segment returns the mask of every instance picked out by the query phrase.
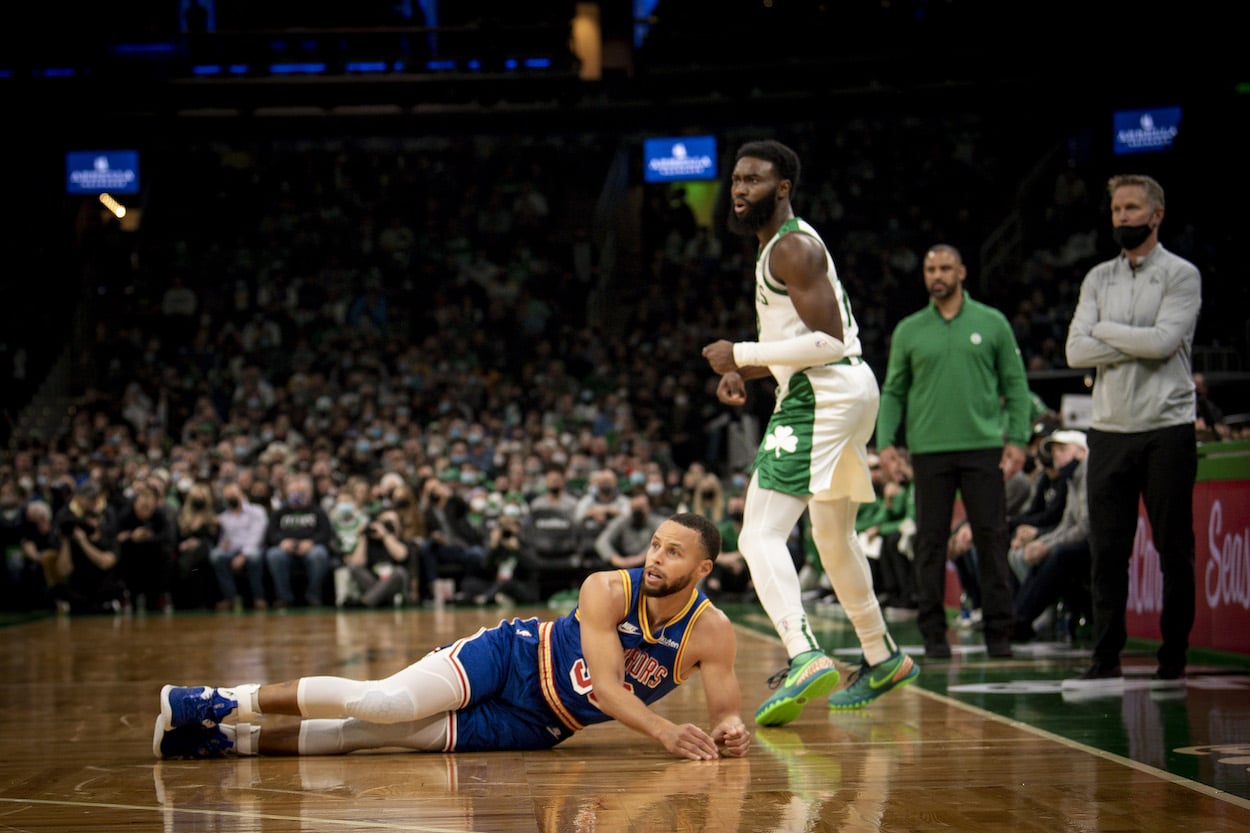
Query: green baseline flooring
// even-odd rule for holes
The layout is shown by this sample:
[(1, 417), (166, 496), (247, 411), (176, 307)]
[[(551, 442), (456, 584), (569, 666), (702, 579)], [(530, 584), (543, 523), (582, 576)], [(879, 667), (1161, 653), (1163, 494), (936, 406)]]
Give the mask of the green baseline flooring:
[[(1198, 649), (1190, 650), (1188, 676), (1184, 690), (1151, 690), (1150, 678), (1155, 670), (1154, 642), (1131, 639), (1122, 657), (1126, 680), (1123, 691), (1080, 696), (1061, 691), (1061, 681), (1086, 669), (1091, 655), (1088, 641), (1059, 639), (1013, 646), (1015, 656), (1010, 659), (990, 659), (976, 630), (951, 629), (953, 656), (949, 661), (925, 660), (921, 636), (913, 621), (890, 622), (890, 632), (900, 646), (920, 663), (922, 670), (914, 685), (959, 702), (1105, 752), (1250, 800), (1250, 656)], [(859, 664), (859, 644), (848, 622), (817, 602), (809, 605), (814, 631), (826, 649), (844, 663)], [(759, 606), (721, 604), (738, 624), (766, 635), (776, 634)]]

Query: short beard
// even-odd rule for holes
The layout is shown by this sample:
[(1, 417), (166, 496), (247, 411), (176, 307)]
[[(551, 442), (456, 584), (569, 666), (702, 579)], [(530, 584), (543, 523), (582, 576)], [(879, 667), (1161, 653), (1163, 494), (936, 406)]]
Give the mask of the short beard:
[(776, 188), (756, 202), (748, 203), (747, 211), (741, 217), (735, 214), (731, 206), (727, 222), (727, 226), (732, 233), (743, 236), (754, 236), (772, 220), (776, 204)]
[(644, 581), (641, 585), (641, 595), (653, 598), (664, 598), (688, 590), (690, 581), (667, 582), (658, 587), (653, 589), (648, 587)]

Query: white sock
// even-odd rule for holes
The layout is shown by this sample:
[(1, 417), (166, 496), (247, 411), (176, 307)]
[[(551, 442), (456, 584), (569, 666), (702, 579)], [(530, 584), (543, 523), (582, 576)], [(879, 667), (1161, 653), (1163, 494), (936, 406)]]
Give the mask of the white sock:
[(239, 723), (237, 724), (220, 724), (219, 729), (233, 742), (235, 753), (241, 756), (254, 756), (259, 754), (259, 744), (260, 726), (247, 723)]
[(258, 699), (260, 684), (243, 684), (229, 688), (217, 688), (218, 692), (222, 695), (237, 702), (236, 709), (239, 721), (247, 722), (261, 715)]

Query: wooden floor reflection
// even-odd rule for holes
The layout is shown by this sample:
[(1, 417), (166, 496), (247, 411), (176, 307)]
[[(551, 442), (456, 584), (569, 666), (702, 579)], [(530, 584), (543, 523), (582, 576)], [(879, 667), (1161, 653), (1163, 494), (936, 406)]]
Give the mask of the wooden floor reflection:
[[(913, 687), (884, 698), (865, 712), (831, 713), (815, 703), (790, 727), (757, 730), (754, 750), (747, 759), (697, 763), (672, 760), (662, 748), (613, 723), (591, 727), (555, 750), (531, 753), (433, 754), (361, 754), (339, 757), (156, 762), (151, 753), (151, 737), (160, 685), (280, 680), (314, 672), (364, 678), (389, 674), (433, 646), (499, 621), (499, 611), (394, 611), (49, 619), (6, 628), (0, 724), (0, 829), (8, 831), (321, 831), (350, 830), (560, 832), (571, 831), (995, 831), (1250, 831), (1250, 802)], [(749, 709), (767, 694), (765, 678), (785, 661), (777, 641), (742, 630), (738, 664)], [(702, 691), (695, 682), (660, 702), (659, 708), (674, 719), (702, 721)]]

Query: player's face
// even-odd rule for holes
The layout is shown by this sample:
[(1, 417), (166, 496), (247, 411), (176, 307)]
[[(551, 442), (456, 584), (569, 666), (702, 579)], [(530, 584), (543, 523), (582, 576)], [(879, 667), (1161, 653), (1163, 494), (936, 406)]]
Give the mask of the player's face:
[(932, 298), (942, 300), (954, 295), (959, 291), (966, 274), (966, 269), (950, 251), (935, 251), (927, 254), (923, 263), (924, 278), (926, 289)]
[(695, 530), (672, 521), (666, 521), (656, 530), (649, 547), (643, 573), (642, 595), (653, 597), (663, 597), (683, 592), (710, 572), (713, 563), (705, 555), (700, 536)]
[(736, 162), (731, 181), (731, 205), (727, 223), (733, 233), (751, 237), (767, 226), (774, 216), (781, 183), (771, 162), (750, 157), (744, 157)]

